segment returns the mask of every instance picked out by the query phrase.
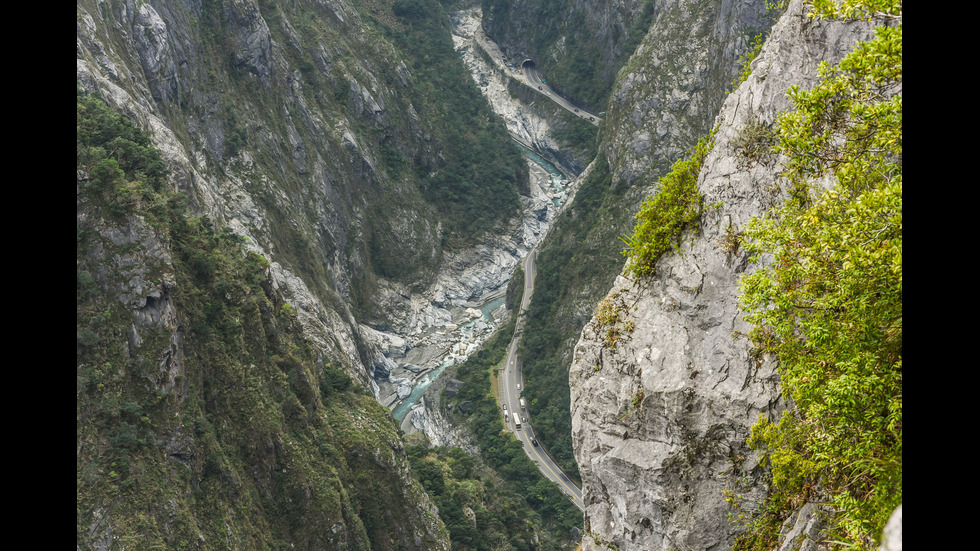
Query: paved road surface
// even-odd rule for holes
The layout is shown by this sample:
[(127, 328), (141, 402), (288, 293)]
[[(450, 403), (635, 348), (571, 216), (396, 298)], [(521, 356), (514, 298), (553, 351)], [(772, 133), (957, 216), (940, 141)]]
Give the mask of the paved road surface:
[[(540, 445), (534, 446), (532, 442), (534, 435), (530, 417), (526, 410), (521, 410), (519, 401), (522, 392), (517, 389), (518, 384), (523, 388), (521, 366), (516, 353), (523, 328), (523, 316), (530, 302), (536, 273), (536, 250), (532, 249), (525, 258), (523, 264), (525, 276), (524, 294), (519, 308), (517, 325), (512, 341), (509, 345), (498, 398), (507, 408), (504, 416), (507, 420), (506, 425), (524, 445), (524, 450), (545, 476), (556, 483), (563, 493), (567, 495), (577, 507), (584, 511), (581, 489), (576, 486), (555, 463)], [(516, 412), (524, 418), (521, 429), (515, 429), (512, 413)]]
[(520, 80), (532, 88), (581, 118), (597, 126), (602, 119), (597, 115), (578, 108), (553, 91), (550, 87), (539, 78), (533, 66), (526, 64), (523, 68), (513, 67), (507, 67), (503, 56), (498, 45), (494, 42), (480, 30), (475, 37), (475, 41), (485, 52), (489, 54), (495, 64), (511, 77)]
[(522, 69), (524, 77), (528, 85), (535, 89), (577, 116), (592, 123), (594, 125), (598, 126), (600, 119), (597, 115), (588, 112), (575, 106), (553, 91), (546, 83), (542, 81), (533, 64), (525, 64)]

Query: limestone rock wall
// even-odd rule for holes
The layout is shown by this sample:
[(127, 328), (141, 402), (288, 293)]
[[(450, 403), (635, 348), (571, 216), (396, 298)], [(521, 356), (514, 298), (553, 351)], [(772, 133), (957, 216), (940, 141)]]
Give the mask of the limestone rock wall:
[(777, 115), (791, 107), (785, 91), (793, 84), (806, 88), (815, 82), (817, 63), (838, 61), (856, 41), (870, 38), (870, 28), (865, 24), (815, 21), (805, 17), (804, 7), (799, 0), (792, 2), (752, 66), (752, 76), (727, 98), (715, 122), (719, 126), (713, 147), (697, 181), (706, 207), (697, 230), (685, 235), (682, 250), (661, 258), (652, 277), (639, 282), (620, 276), (605, 300), (607, 308), (619, 313), (621, 336), (613, 345), (609, 338), (609, 327), (596, 317), (583, 329), (570, 372), (573, 436), (576, 458), (582, 475), (586, 516), (585, 550), (605, 549), (608, 543), (620, 550), (730, 549), (738, 527), (729, 518), (758, 504), (765, 496), (759, 459), (744, 443), (758, 415), (779, 408), (780, 385), (772, 358), (754, 356), (745, 334), (749, 329), (737, 304), (739, 276), (754, 269), (744, 251), (727, 249), (721, 243), (729, 231), (736, 231), (779, 200), (779, 158), (751, 160), (742, 154), (739, 138), (747, 124), (771, 124)]
[(690, 0), (657, 0), (652, 25), (633, 56), (621, 71), (610, 100), (606, 118), (608, 131), (604, 149), (616, 179), (632, 184), (650, 185), (669, 170), (671, 164), (707, 132), (741, 68), (740, 59), (756, 35), (767, 31), (773, 24), (773, 15), (765, 9), (764, 2), (754, 1)]

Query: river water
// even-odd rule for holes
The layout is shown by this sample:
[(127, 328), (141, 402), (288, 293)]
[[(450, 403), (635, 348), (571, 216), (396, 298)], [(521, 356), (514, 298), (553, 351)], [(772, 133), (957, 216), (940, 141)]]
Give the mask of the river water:
[(553, 195), (552, 200), (555, 206), (561, 206), (567, 199), (567, 188), (568, 182), (563, 174), (551, 163), (532, 150), (519, 143), (516, 143), (525, 156), (546, 171), (550, 176), (550, 180), (548, 184)]
[[(506, 297), (498, 297), (480, 306), (481, 317), (459, 325), (460, 342), (454, 347), (456, 352), (447, 356), (438, 367), (422, 376), (421, 380), (415, 384), (410, 395), (406, 398), (393, 410), (392, 414), (398, 421), (402, 421), (411, 409), (416, 405), (426, 389), (441, 375), (446, 368), (460, 362), (465, 361), (468, 355), (477, 350), (484, 340), (493, 334), (496, 322), (492, 313), (503, 305)], [(479, 321), (491, 328), (480, 335), (474, 335)]]

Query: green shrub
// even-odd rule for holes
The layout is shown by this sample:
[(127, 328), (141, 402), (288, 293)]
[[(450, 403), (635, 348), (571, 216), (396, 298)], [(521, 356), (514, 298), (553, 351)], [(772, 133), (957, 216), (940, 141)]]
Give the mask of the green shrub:
[(697, 178), (705, 158), (713, 145), (713, 133), (698, 142), (690, 156), (675, 162), (670, 173), (661, 178), (659, 192), (645, 200), (636, 216), (638, 222), (631, 236), (623, 239), (629, 247), (622, 253), (628, 258), (625, 270), (636, 278), (652, 275), (657, 261), (665, 254), (679, 245), (682, 232), (697, 221), (702, 211), (703, 199), (697, 188)]
[[(773, 479), (773, 495), (786, 511), (819, 491), (834, 507), (833, 536), (854, 549), (875, 549), (887, 519), (902, 499), (902, 428), (903, 424), (902, 311), (902, 26), (878, 28), (873, 39), (860, 44), (836, 66), (822, 65), (820, 83), (811, 90), (789, 90), (796, 109), (780, 117), (775, 127), (778, 151), (787, 156), (790, 199), (763, 218), (754, 220), (745, 228), (746, 248), (758, 259), (764, 256), (772, 261), (742, 279), (740, 300), (753, 327), (750, 335), (760, 351), (776, 355), (783, 392), (793, 406), (776, 421), (763, 417), (753, 429), (750, 444), (766, 452)], [(864, 13), (854, 2), (844, 2), (845, 13)], [(831, 175), (836, 186), (828, 190), (818, 183)], [(901, 7), (891, 15), (901, 21)]]

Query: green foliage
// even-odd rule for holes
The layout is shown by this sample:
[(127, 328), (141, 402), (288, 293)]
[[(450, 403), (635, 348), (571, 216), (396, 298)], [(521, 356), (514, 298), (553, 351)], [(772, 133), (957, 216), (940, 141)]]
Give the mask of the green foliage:
[[(821, 81), (812, 91), (790, 90), (796, 110), (779, 118), (776, 128), (778, 150), (787, 155), (791, 198), (765, 218), (754, 220), (746, 229), (747, 246), (757, 259), (764, 256), (772, 262), (741, 281), (741, 300), (754, 327), (751, 336), (761, 351), (777, 355), (784, 394), (793, 406), (775, 423), (763, 417), (753, 430), (751, 444), (766, 449), (773, 474), (774, 495), (788, 507), (815, 495), (826, 495), (837, 511), (837, 538), (861, 549), (873, 549), (890, 514), (902, 498), (902, 30), (901, 25), (877, 28), (874, 40), (860, 44), (836, 66), (823, 65), (820, 70)], [(832, 14), (864, 14), (878, 4), (853, 5), (846, 3)], [(821, 185), (829, 175), (836, 184), (830, 190)]]
[(335, 394), (345, 392), (352, 388), (353, 380), (346, 373), (331, 363), (324, 366), (320, 384), (321, 398), (326, 399)]
[[(548, 537), (547, 547), (557, 548), (562, 540), (567, 541), (573, 528), (581, 528), (583, 520), (581, 513), (557, 488), (555, 484), (543, 477), (536, 466), (527, 456), (518, 440), (509, 432), (505, 430), (500, 409), (491, 391), (491, 377), (503, 360), (516, 324), (513, 319), (487, 342), (479, 352), (460, 365), (454, 376), (464, 383), (455, 397), (455, 403), (467, 403), (464, 421), (475, 436), (487, 466), (504, 480), (494, 483), (493, 492), (501, 494), (516, 514), (515, 520), (506, 531), (514, 548), (520, 549), (532, 547), (532, 533), (527, 529), (515, 530), (516, 526), (533, 525), (539, 534), (556, 533), (558, 538)], [(535, 426), (540, 438), (537, 416)], [(517, 501), (508, 496), (520, 496)]]
[(519, 309), (524, 292), (525, 274), (522, 265), (518, 265), (509, 279), (505, 297), (505, 307), (509, 310)]
[(619, 340), (629, 335), (634, 330), (634, 322), (628, 318), (628, 308), (618, 293), (614, 292), (600, 301), (596, 308), (593, 325), (596, 332), (602, 334), (603, 347), (615, 350)]
[(564, 110), (561, 114), (566, 123), (553, 133), (553, 137), (559, 140), (567, 148), (576, 151), (591, 151), (595, 149), (598, 132), (598, 128), (589, 122), (577, 116), (571, 115), (566, 116)]
[[(103, 191), (90, 180), (79, 183), (77, 301), (77, 534), (81, 548), (110, 544), (113, 548), (184, 549), (201, 540), (217, 548), (278, 549), (293, 545), (309, 549), (405, 549), (434, 547), (433, 542), (416, 540), (421, 525), (440, 526), (416, 507), (422, 490), (392, 472), (405, 472), (407, 458), (399, 455), (401, 442), (387, 410), (355, 385), (339, 364), (320, 356), (306, 340), (295, 314), (271, 284), (266, 260), (243, 249), (243, 240), (228, 230), (217, 231), (208, 219), (189, 216), (184, 198), (145, 186), (142, 204), (127, 204), (124, 219), (102, 218), (108, 211)], [(107, 159), (115, 161), (125, 180), (149, 181), (146, 173), (102, 145), (122, 136), (136, 145), (149, 143), (144, 133), (114, 114), (101, 101), (79, 95), (78, 128), (79, 173)], [(140, 264), (147, 284), (169, 279), (165, 289), (174, 321), (158, 324), (135, 318), (132, 306), (117, 299), (118, 290), (130, 287), (135, 257), (157, 258), (136, 243), (119, 246), (100, 233), (153, 235), (170, 255), (164, 268)], [(155, 217), (145, 211), (147, 203), (158, 207)], [(150, 159), (157, 153), (143, 144)], [(342, 527), (339, 533), (323, 527)]]
[(225, 112), (226, 138), (225, 143), (227, 156), (235, 157), (248, 142), (248, 130), (240, 122), (234, 107), (230, 104), (226, 106)]
[(416, 20), (426, 17), (427, 10), (424, 0), (396, 0), (392, 5), (392, 11), (397, 16), (409, 19)]
[(813, 0), (811, 17), (817, 17), (846, 20), (857, 19), (869, 19), (873, 16), (891, 16), (901, 20), (902, 8), (902, 0)]
[[(467, 242), (516, 213), (519, 208), (518, 190), (527, 187), (527, 165), (520, 151), (510, 138), (502, 122), (491, 109), (453, 48), (446, 10), (437, 0), (400, 0), (392, 7), (406, 28), (403, 32), (389, 32), (392, 40), (407, 56), (415, 82), (412, 92), (420, 117), (430, 123), (443, 148), (441, 163), (413, 162), (424, 197), (446, 217), (451, 242)], [(392, 163), (389, 154), (385, 162)]]
[(776, 136), (773, 128), (756, 120), (751, 120), (740, 130), (738, 135), (732, 140), (731, 145), (738, 152), (739, 164), (742, 168), (758, 163), (766, 163), (774, 158), (776, 140)]
[(665, 254), (680, 245), (680, 238), (684, 230), (690, 228), (700, 216), (703, 204), (703, 200), (697, 188), (697, 178), (705, 158), (713, 145), (712, 134), (700, 140), (688, 158), (676, 161), (672, 166), (672, 171), (661, 179), (659, 192), (645, 200), (636, 216), (638, 222), (631, 236), (623, 239), (629, 247), (623, 254), (628, 258), (625, 270), (636, 278), (652, 275), (657, 261)]
[(105, 108), (100, 100), (89, 97), (77, 90), (76, 99), (76, 169), (80, 177), (79, 186), (104, 215), (119, 218), (138, 209), (158, 218), (160, 214), (159, 194), (164, 184), (166, 167), (157, 151), (150, 147), (149, 138), (120, 115)]

